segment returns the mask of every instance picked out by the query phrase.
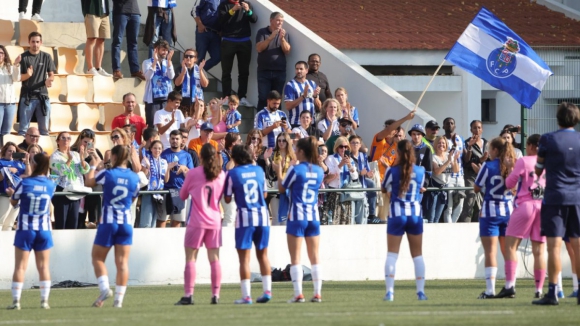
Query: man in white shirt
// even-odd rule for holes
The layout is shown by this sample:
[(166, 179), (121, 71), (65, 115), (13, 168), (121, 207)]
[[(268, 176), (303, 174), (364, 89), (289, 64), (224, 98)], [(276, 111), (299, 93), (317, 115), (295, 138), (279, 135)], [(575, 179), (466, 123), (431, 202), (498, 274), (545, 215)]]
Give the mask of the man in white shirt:
[(164, 150), (170, 147), (170, 132), (184, 127), (185, 119), (179, 107), (181, 102), (182, 96), (177, 92), (174, 91), (168, 94), (167, 103), (164, 109), (156, 112), (154, 118), (154, 123), (157, 128)]

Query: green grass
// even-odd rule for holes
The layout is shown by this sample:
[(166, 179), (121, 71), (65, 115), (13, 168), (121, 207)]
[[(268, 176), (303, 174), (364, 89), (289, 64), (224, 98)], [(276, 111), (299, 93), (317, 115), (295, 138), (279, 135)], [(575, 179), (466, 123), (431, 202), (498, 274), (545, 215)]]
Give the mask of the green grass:
[[(485, 285), (483, 280), (438, 280), (427, 281), (426, 294), (430, 297), (428, 301), (417, 302), (414, 281), (396, 281), (395, 302), (383, 302), (384, 283), (379, 281), (347, 282), (325, 282), (323, 286), (323, 303), (286, 304), (286, 300), (293, 296), (291, 283), (275, 283), (273, 289), (274, 299), (266, 304), (234, 305), (233, 301), (240, 297), (239, 286), (233, 283), (222, 286), (220, 304), (216, 306), (210, 305), (210, 286), (200, 285), (196, 287), (194, 306), (173, 306), (182, 294), (182, 286), (139, 286), (129, 287), (122, 309), (112, 309), (112, 300), (107, 301), (104, 307), (100, 309), (90, 307), (98, 292), (97, 288), (73, 289), (55, 289), (51, 291), (50, 302), (52, 309), (45, 312), (39, 308), (39, 290), (25, 290), (21, 299), (22, 311), (0, 310), (0, 325), (21, 324), (49, 324), (96, 325), (111, 324), (134, 325), (166, 325), (170, 324), (217, 325), (400, 325), (577, 325), (580, 318), (580, 307), (576, 303), (576, 299), (562, 299), (557, 307), (532, 306), (533, 280), (519, 280), (517, 299), (476, 300)], [(11, 291), (0, 291), (1, 305), (6, 306), (11, 303)], [(253, 298), (257, 298), (261, 291), (261, 283), (253, 283)], [(310, 299), (312, 285), (307, 281), (304, 285), (305, 298)], [(564, 284), (568, 295), (571, 281)], [(504, 281), (498, 281), (498, 292)]]

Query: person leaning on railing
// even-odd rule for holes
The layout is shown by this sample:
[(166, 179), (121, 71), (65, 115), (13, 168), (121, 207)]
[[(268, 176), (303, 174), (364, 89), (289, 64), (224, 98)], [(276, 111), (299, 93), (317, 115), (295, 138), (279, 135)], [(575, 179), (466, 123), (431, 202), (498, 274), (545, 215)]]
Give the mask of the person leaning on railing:
[[(346, 150), (350, 150), (350, 143), (346, 137), (341, 136), (336, 139), (334, 146), (334, 154), (328, 156), (325, 162), (330, 171), (329, 180), (327, 182), (329, 188), (341, 188), (351, 180), (358, 180), (359, 176), (355, 165), (350, 156), (346, 154)], [(325, 210), (332, 218), (332, 224), (351, 224), (352, 209), (353, 201), (341, 202), (341, 192), (333, 192), (328, 195), (328, 199), (325, 203)]]

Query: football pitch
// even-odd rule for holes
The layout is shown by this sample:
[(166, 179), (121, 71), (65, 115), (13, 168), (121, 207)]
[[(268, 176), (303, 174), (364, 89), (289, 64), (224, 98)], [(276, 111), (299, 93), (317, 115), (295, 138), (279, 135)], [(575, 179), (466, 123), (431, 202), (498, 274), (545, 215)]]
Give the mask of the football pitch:
[[(561, 299), (559, 306), (534, 306), (530, 304), (533, 299), (533, 280), (517, 280), (518, 292), (515, 299), (501, 299), (479, 300), (475, 299), (485, 287), (485, 280), (427, 280), (426, 291), (429, 301), (416, 301), (414, 281), (398, 281), (395, 285), (395, 302), (386, 302), (382, 300), (385, 292), (384, 283), (379, 281), (345, 282), (324, 282), (322, 292), (323, 303), (313, 303), (289, 304), (285, 302), (293, 295), (291, 282), (273, 283), (273, 300), (266, 304), (234, 305), (233, 301), (241, 296), (238, 284), (227, 284), (222, 286), (220, 304), (210, 305), (210, 285), (196, 285), (193, 306), (173, 306), (183, 294), (181, 286), (174, 285), (162, 286), (134, 286), (128, 287), (122, 310), (112, 308), (112, 299), (107, 300), (101, 309), (90, 307), (98, 292), (98, 288), (68, 289), (52, 289), (50, 297), (51, 310), (40, 310), (38, 290), (24, 290), (21, 301), (22, 311), (3, 310), (11, 303), (10, 290), (0, 290), (0, 325), (23, 324), (38, 324), (101, 325), (105, 324), (126, 325), (182, 325), (186, 324), (205, 325), (404, 325), (577, 325), (580, 320), (580, 308), (575, 298)], [(261, 293), (261, 283), (251, 283), (254, 301)], [(312, 283), (304, 282), (304, 294), (307, 299), (311, 297)], [(567, 295), (571, 290), (571, 280), (564, 280), (564, 288)], [(497, 292), (501, 288), (504, 280), (498, 280)]]

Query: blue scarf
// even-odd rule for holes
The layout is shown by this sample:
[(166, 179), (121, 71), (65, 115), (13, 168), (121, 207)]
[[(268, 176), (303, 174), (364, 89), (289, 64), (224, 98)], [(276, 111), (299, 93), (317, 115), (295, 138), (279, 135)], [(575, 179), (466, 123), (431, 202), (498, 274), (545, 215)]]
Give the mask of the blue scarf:
[(156, 159), (148, 152), (147, 157), (148, 161), (149, 159), (150, 170), (149, 183), (148, 190), (162, 190), (164, 187), (164, 178), (167, 167), (166, 165), (162, 166), (162, 158)]
[[(198, 65), (194, 65), (193, 70), (193, 79), (190, 75), (189, 70), (190, 69), (186, 68), (186, 72), (184, 80), (182, 86), (182, 97), (187, 98), (192, 98), (192, 103), (196, 97), (199, 99), (203, 100), (203, 91), (200, 82), (200, 73)], [(193, 95), (192, 90), (194, 90)]]
[[(167, 66), (166, 68), (167, 62), (164, 58), (160, 63), (160, 67), (156, 66), (154, 74), (152, 78), (151, 83), (153, 98), (154, 99), (166, 100), (171, 87), (171, 80), (166, 76)], [(151, 62), (153, 63), (153, 58), (150, 58)]]

